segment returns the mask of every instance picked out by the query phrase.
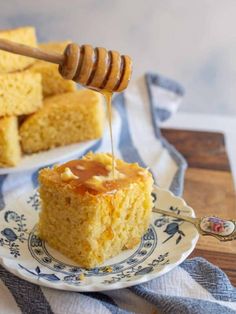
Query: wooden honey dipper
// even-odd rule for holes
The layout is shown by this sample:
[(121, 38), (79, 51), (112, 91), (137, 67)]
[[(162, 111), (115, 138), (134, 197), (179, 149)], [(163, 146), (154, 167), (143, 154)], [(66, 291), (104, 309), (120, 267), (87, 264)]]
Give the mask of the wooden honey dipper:
[(17, 43), (4, 39), (0, 39), (0, 49), (13, 53), (35, 58), (57, 64), (59, 65), (59, 71), (64, 79), (72, 80), (80, 84), (94, 89), (105, 90), (109, 92), (120, 92), (126, 88), (130, 79), (132, 71), (132, 61), (130, 57), (126, 55), (121, 55), (115, 51), (108, 51), (104, 48), (94, 48), (89, 45), (84, 45), (80, 46), (74, 43), (68, 44), (62, 55), (54, 52), (46, 52), (40, 49)]

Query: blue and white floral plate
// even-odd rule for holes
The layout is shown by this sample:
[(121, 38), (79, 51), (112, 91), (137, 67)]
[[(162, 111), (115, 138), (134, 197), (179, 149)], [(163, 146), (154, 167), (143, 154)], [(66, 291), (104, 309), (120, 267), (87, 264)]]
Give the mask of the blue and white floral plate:
[[(172, 218), (153, 213), (151, 225), (142, 239), (141, 243), (135, 249), (123, 251), (121, 254), (109, 260), (105, 264), (90, 270), (78, 267), (75, 263), (48, 246), (45, 242), (39, 239), (35, 231), (40, 209), (40, 205), (38, 192), (30, 190), (11, 201), (4, 210), (0, 212), (0, 261), (3, 266), (12, 273), (19, 277), (36, 284), (57, 289), (76, 291), (97, 291), (123, 288), (142, 283), (155, 278), (166, 273), (186, 259), (188, 255), (192, 252), (198, 239), (198, 233), (191, 224)], [(194, 211), (185, 202), (182, 198), (176, 197), (169, 191), (160, 189), (155, 186), (153, 194), (156, 206), (165, 210), (170, 210), (187, 215), (194, 216)]]

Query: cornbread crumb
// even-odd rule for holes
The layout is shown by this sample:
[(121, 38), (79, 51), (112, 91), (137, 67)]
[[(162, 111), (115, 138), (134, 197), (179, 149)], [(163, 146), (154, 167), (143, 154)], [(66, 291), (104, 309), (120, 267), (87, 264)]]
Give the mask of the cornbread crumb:
[(32, 153), (48, 149), (73, 143), (77, 143), (82, 141), (96, 139), (101, 137), (103, 133), (104, 123), (104, 112), (102, 96), (98, 93), (90, 90), (81, 90), (79, 91), (62, 94), (50, 97), (45, 100), (42, 108), (25, 120), (20, 127), (20, 133), (22, 148), (25, 153)]
[[(109, 170), (108, 174), (105, 176), (99, 176), (97, 175), (93, 176), (91, 180), (105, 181), (111, 181), (115, 179), (113, 178), (118, 179), (120, 179), (125, 178), (125, 174), (124, 174), (120, 172), (116, 169), (114, 169), (114, 175), (112, 171), (112, 170)], [(108, 168), (110, 169), (110, 167)], [(107, 167), (106, 168), (107, 170)]]
[(136, 237), (129, 239), (126, 244), (125, 247), (126, 249), (130, 249), (134, 247), (134, 246), (140, 242), (140, 239), (138, 237), (134, 238)]
[(18, 127), (18, 122), (16, 117), (15, 116), (12, 116), (8, 117), (0, 118), (0, 167), (4, 167), (15, 166), (19, 163), (21, 156), (21, 151), (19, 142)]
[[(110, 172), (105, 168), (111, 162), (111, 156), (103, 153), (95, 154), (90, 152), (80, 160), (71, 161), (52, 169), (47, 168), (40, 171), (39, 177), (42, 208), (38, 225), (40, 238), (48, 242), (48, 244), (76, 262), (79, 266), (89, 268), (94, 267), (102, 263), (107, 259), (119, 254), (123, 249), (132, 248), (140, 242), (142, 236), (149, 226), (152, 208), (152, 199), (151, 195), (153, 182), (151, 174), (147, 172), (143, 177), (137, 173), (143, 169), (137, 164), (129, 164), (117, 159), (116, 166), (117, 171), (125, 175), (121, 178), (112, 180), (96, 181), (95, 185), (89, 180), (95, 175), (107, 177)], [(67, 182), (62, 180), (61, 175), (68, 167), (74, 175), (78, 175), (78, 179)], [(113, 271), (108, 267), (107, 272)], [(85, 169), (79, 169), (81, 165)]]
[(71, 169), (67, 167), (65, 168), (63, 173), (61, 173), (61, 177), (62, 181), (69, 181), (73, 179), (78, 179), (79, 177), (73, 174), (74, 173), (70, 170)]
[[(17, 71), (22, 70), (29, 66), (35, 62), (35, 59), (30, 58), (15, 54), (3, 51), (0, 51), (0, 73), (4, 73), (13, 72)], [(35, 31), (34, 27), (22, 27), (18, 28), (5, 30), (1, 30), (0, 33), (0, 38), (3, 39), (9, 40), (31, 46), (32, 47), (37, 47), (37, 43)]]
[(111, 266), (105, 266), (104, 269), (105, 272), (111, 273), (113, 270)]
[(11, 115), (21, 115), (30, 114), (34, 112), (40, 108), (42, 104), (42, 96), (41, 75), (32, 73), (27, 70), (26, 71), (4, 74), (0, 74), (0, 116)]
[[(43, 95), (46, 97), (58, 94), (75, 91), (76, 89), (76, 83), (71, 80), (67, 80), (63, 79), (58, 70), (58, 65), (48, 62), (37, 60), (30, 69), (33, 73), (40, 73), (42, 76)], [(52, 52), (63, 53), (65, 48), (71, 41), (65, 41), (63, 42), (56, 42), (42, 43), (38, 47), (47, 52)]]
[(112, 166), (113, 165), (109, 164), (107, 166), (106, 164), (106, 168), (108, 171), (112, 171)]
[(81, 170), (85, 170), (85, 167), (79, 165), (75, 167), (77, 168), (75, 169)]
[(118, 191), (115, 189), (114, 190), (108, 191), (107, 190), (106, 194), (114, 194)]
[(144, 169), (141, 171), (139, 171), (139, 174), (143, 176), (144, 174), (145, 176), (148, 171), (147, 169), (148, 168)]

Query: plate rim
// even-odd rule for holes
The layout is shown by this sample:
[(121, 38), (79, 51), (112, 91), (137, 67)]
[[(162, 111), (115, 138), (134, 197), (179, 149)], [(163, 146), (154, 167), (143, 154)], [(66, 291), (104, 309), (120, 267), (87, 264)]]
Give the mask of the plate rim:
[[(86, 285), (70, 285), (66, 283), (59, 282), (59, 283), (50, 282), (45, 280), (38, 279), (34, 277), (29, 276), (23, 269), (17, 268), (13, 266), (8, 264), (7, 261), (10, 261), (11, 265), (12, 260), (8, 258), (0, 256), (0, 263), (5, 269), (19, 278), (27, 281), (36, 285), (54, 289), (59, 290), (67, 291), (88, 292), (92, 292), (107, 291), (125, 288), (131, 287), (140, 284), (144, 283), (157, 278), (167, 273), (176, 267), (180, 264), (191, 254), (195, 247), (200, 236), (194, 226), (191, 227), (195, 230), (195, 234), (189, 242), (189, 248), (183, 252), (179, 252), (177, 260), (173, 263), (164, 265), (160, 271), (150, 273), (143, 275), (136, 279), (131, 281), (121, 281), (113, 283), (106, 285), (102, 283), (98, 284), (94, 283)], [(188, 205), (182, 197), (174, 195), (170, 190), (161, 188), (154, 184), (153, 190), (157, 190), (168, 194), (172, 198), (177, 199), (182, 202), (182, 206), (187, 207), (192, 217), (195, 217), (195, 213), (192, 207)], [(13, 261), (13, 265), (16, 263), (18, 264), (17, 261)]]
[[(58, 163), (64, 160), (65, 159), (70, 158), (74, 155), (82, 153), (81, 152), (86, 150), (93, 146), (96, 142), (100, 140), (101, 139), (94, 139), (96, 140), (91, 140), (85, 141), (78, 143), (74, 143), (67, 145), (53, 148), (49, 150), (31, 154), (32, 155), (26, 155), (28, 154), (23, 155), (21, 161), (25, 159), (31, 158), (33, 156), (43, 153), (52, 152), (50, 151), (62, 148), (67, 148), (71, 146), (75, 146), (72, 151), (68, 153), (63, 155), (63, 157), (59, 158), (54, 157), (47, 160), (49, 161), (41, 163), (38, 163), (41, 165), (32, 165), (28, 167), (24, 166), (21, 168), (20, 164), (16, 166), (10, 167), (6, 167), (0, 168), (0, 175), (14, 174), (18, 174), (22, 172), (29, 172), (37, 169), (43, 167), (45, 167), (50, 164)], [(77, 145), (81, 145), (81, 144), (85, 147), (76, 147)]]

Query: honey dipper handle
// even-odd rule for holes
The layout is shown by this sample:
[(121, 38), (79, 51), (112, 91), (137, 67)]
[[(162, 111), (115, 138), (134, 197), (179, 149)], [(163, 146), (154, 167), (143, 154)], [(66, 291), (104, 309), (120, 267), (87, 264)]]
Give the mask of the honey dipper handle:
[(49, 53), (42, 50), (38, 48), (32, 47), (22, 44), (3, 39), (0, 39), (0, 49), (11, 53), (17, 54), (34, 58), (46, 61), (57, 64), (62, 64), (64, 60), (64, 56), (62, 54), (54, 53)]

